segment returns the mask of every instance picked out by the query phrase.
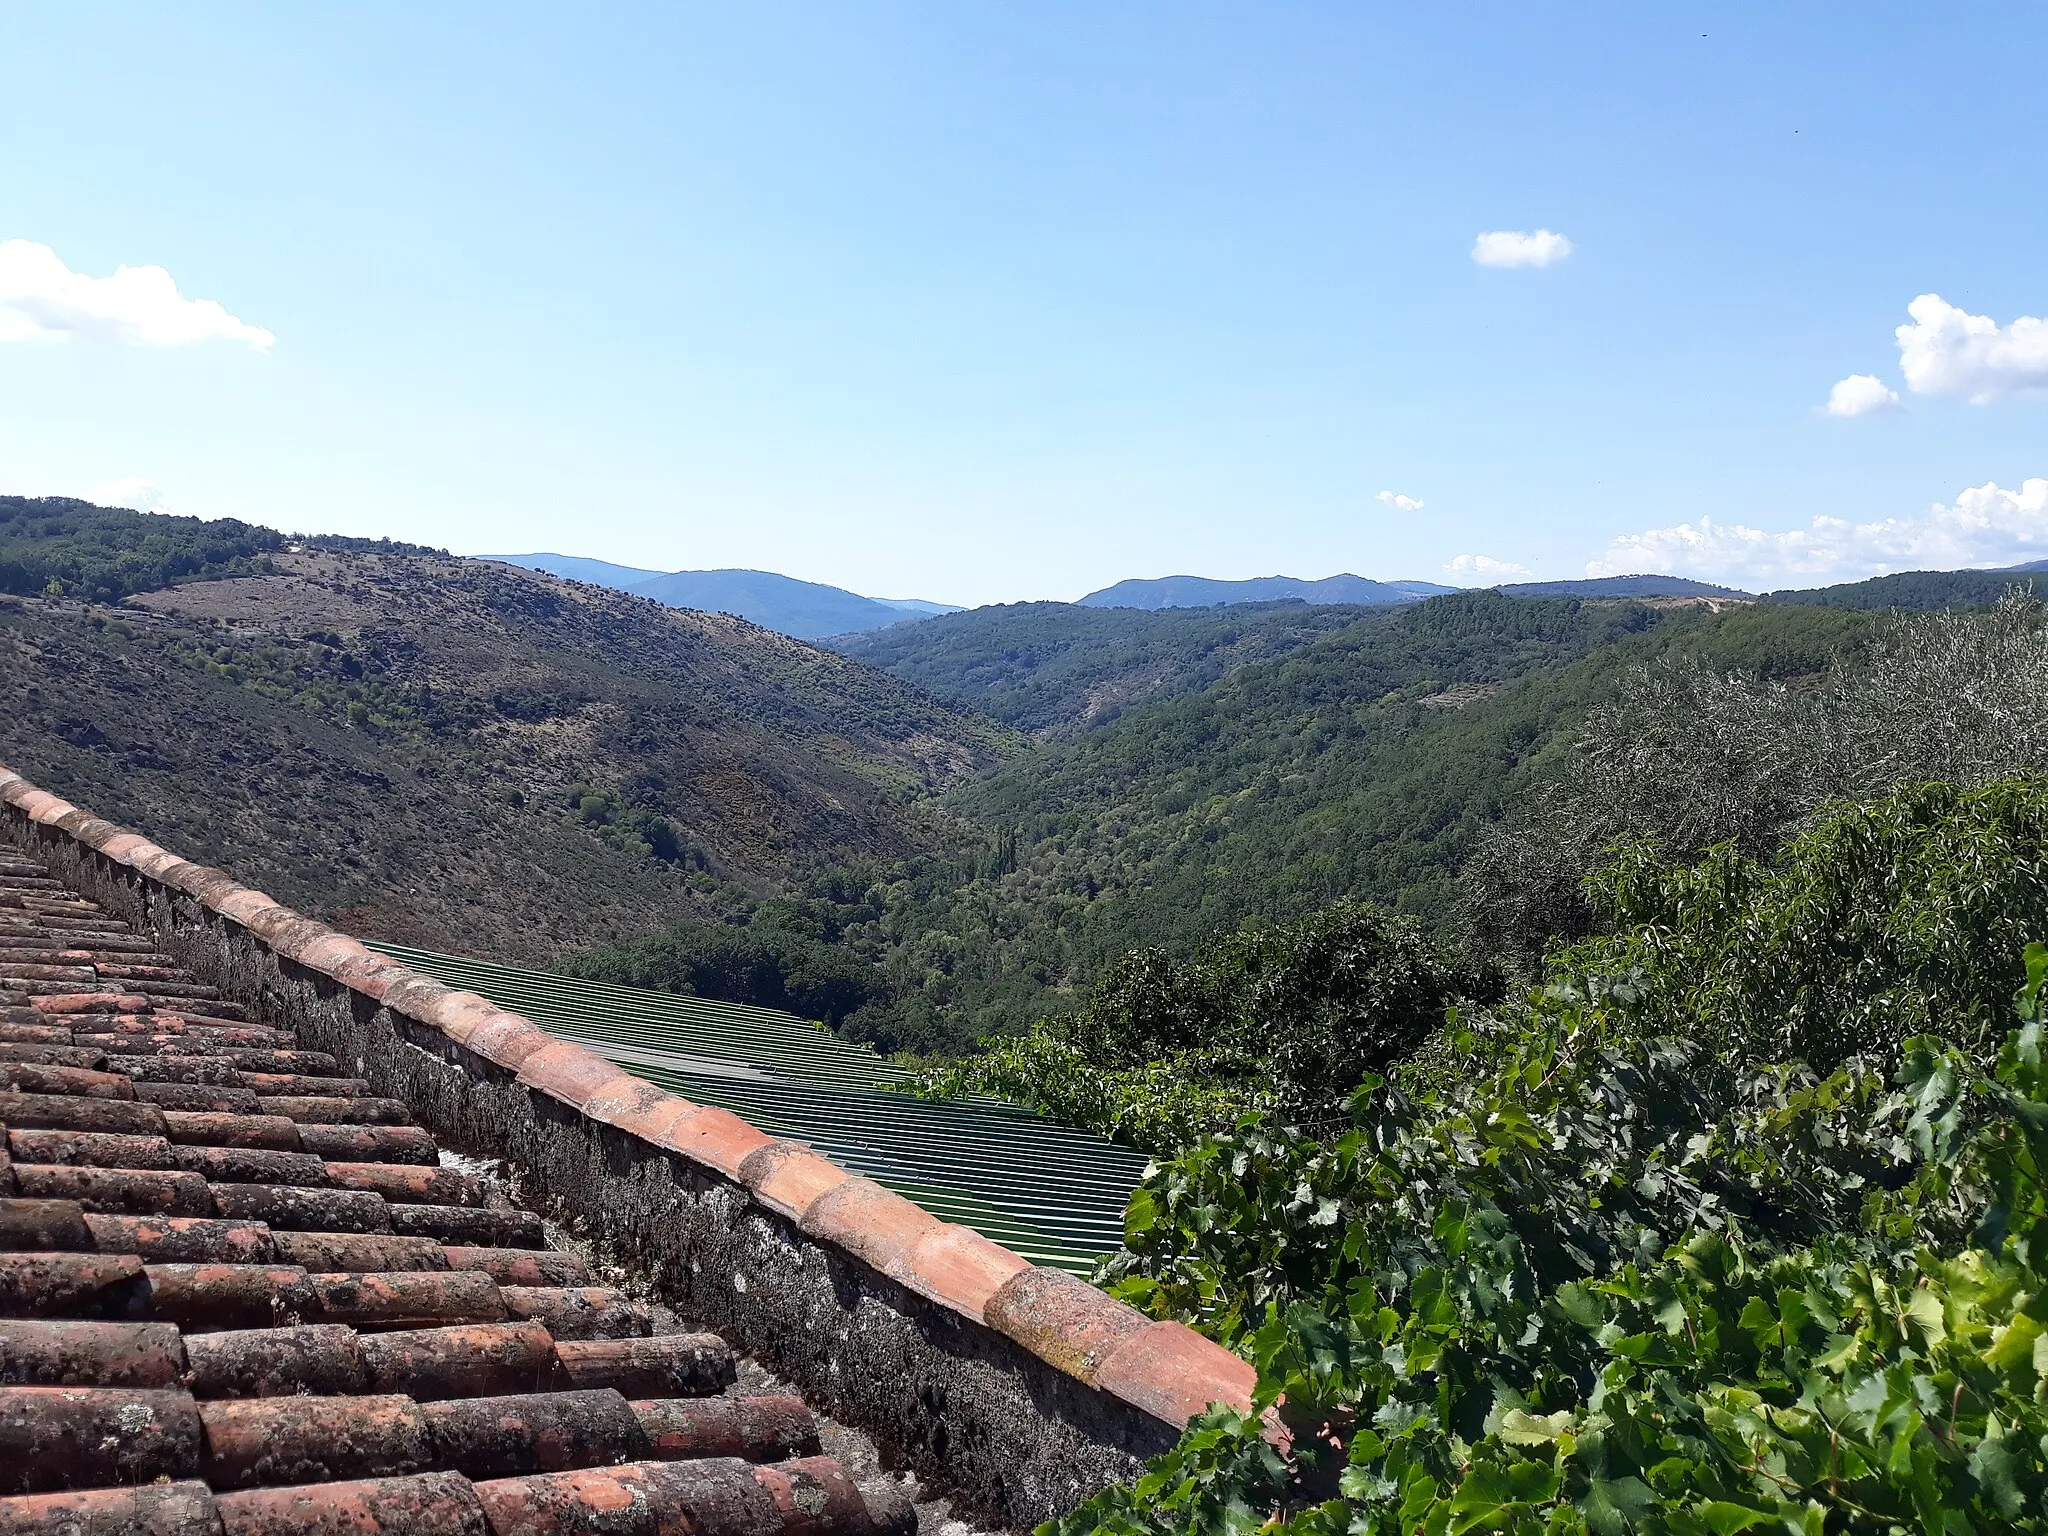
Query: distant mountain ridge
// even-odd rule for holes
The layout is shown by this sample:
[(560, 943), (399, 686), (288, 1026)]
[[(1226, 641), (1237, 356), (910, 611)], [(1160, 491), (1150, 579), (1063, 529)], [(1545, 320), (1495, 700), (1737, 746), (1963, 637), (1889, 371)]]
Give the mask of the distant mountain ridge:
[(913, 599), (897, 600), (871, 598), (829, 585), (804, 581), (770, 572), (742, 569), (660, 572), (588, 558), (545, 553), (479, 557), (647, 597), (671, 607), (734, 614), (773, 631), (804, 640), (869, 631), (897, 623), (958, 611), (954, 606)]
[[(908, 622), (970, 611), (961, 607), (911, 599), (876, 599), (828, 585), (746, 568), (663, 573), (584, 557), (539, 553), (484, 558), (648, 597), (672, 607), (731, 613), (796, 639), (817, 640), (864, 635)], [(1403, 607), (1467, 589), (1421, 580), (1382, 581), (1345, 572), (1317, 580), (1282, 575), (1232, 580), (1183, 575), (1127, 579), (1089, 593), (1070, 605), (1010, 605), (1150, 612), (1298, 602), (1314, 607)], [(1777, 591), (1760, 600), (1855, 607), (1880, 606), (1937, 607), (1988, 601), (2004, 588), (1996, 576), (2048, 572), (2048, 560), (2035, 560), (2002, 571), (1915, 572), (1799, 592)], [(1716, 598), (1747, 603), (1759, 595), (1721, 584), (1655, 573), (1607, 577), (1502, 583), (1490, 589), (1513, 598), (1598, 600)]]
[(1761, 601), (1772, 604), (1819, 605), (1856, 609), (1894, 609), (1921, 611), (1989, 607), (2014, 586), (2033, 588), (2030, 577), (2048, 572), (2048, 559), (1987, 570), (1907, 571), (1816, 589), (1784, 589), (1767, 594)]
[(1165, 608), (1202, 607), (1296, 599), (1315, 605), (1350, 605), (1373, 606), (1412, 603), (1460, 589), (1435, 583), (1408, 580), (1383, 582), (1346, 573), (1314, 580), (1285, 576), (1224, 580), (1182, 575), (1148, 579), (1127, 579), (1079, 598), (1078, 606), (1102, 608), (1130, 608), (1154, 611)]
[(1507, 584), (1494, 588), (1506, 596), (1525, 597), (1639, 598), (1712, 596), (1747, 599), (1755, 595), (1737, 589), (1685, 578), (1656, 574), (1635, 574), (1624, 576)]

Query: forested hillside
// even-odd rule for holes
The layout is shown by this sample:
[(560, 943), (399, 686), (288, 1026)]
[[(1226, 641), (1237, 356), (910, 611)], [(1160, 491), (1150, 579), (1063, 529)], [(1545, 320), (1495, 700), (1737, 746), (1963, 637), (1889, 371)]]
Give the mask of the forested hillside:
[(1784, 590), (1771, 593), (1761, 600), (1768, 603), (1818, 605), (1858, 609), (1890, 609), (1923, 611), (1990, 607), (2012, 584), (2037, 585), (2024, 566), (2015, 572), (1979, 571), (1921, 571), (1901, 573), (1814, 589)]
[(296, 544), (330, 550), (376, 550), (388, 553), (432, 553), (417, 546), (333, 536), (297, 537), (227, 518), (212, 521), (99, 506), (74, 499), (0, 496), (0, 593), (53, 596), (103, 603), (183, 582), (270, 570), (269, 556)]
[[(605, 974), (660, 985), (664, 976), (732, 974), (736, 947), (750, 956), (747, 974), (825, 975), (829, 956), (860, 960), (868, 986), (832, 1019), (886, 1047), (957, 1053), (981, 1035), (1023, 1029), (1041, 1015), (1080, 1008), (1096, 978), (1128, 950), (1153, 945), (1181, 957), (1241, 924), (1302, 918), (1343, 897), (1375, 897), (1444, 934), (1461, 925), (1459, 872), (1466, 858), (1635, 662), (1678, 647), (1776, 678), (1814, 675), (1870, 628), (1872, 617), (1827, 609), (1710, 608), (1515, 600), (1482, 591), (1361, 618), (1296, 642), (1282, 658), (1239, 665), (1204, 690), (1131, 709), (1093, 730), (1054, 739), (985, 778), (964, 781), (944, 803), (982, 830), (974, 856), (873, 863), (836, 870), (763, 913), (744, 938), (722, 930), (674, 935), (634, 953), (591, 959)], [(1252, 614), (1258, 624), (1313, 624), (1313, 609)], [(1157, 630), (1168, 639), (1215, 630)], [(985, 657), (989, 637), (965, 630)], [(958, 626), (968, 614), (915, 627)]]
[(834, 648), (962, 708), (977, 710), (1020, 730), (1049, 738), (1104, 724), (1136, 705), (1198, 692), (1240, 665), (1289, 653), (1317, 639), (1388, 616), (1389, 608), (1320, 606), (1293, 601), (1212, 608), (1093, 608), (1052, 602), (990, 606), (832, 641)]
[[(1521, 981), (1502, 988), (1399, 913), (1354, 901), (1205, 947), (1189, 959), (1140, 950), (1107, 971), (1083, 1009), (925, 1077), (925, 1092), (996, 1091), (1151, 1148), (1157, 1159), (1128, 1209), (1126, 1245), (1098, 1277), (1154, 1316), (1179, 1318), (1241, 1351), (1259, 1370), (1252, 1412), (1216, 1407), (1132, 1487), (1104, 1492), (1044, 1536), (1181, 1536), (1197, 1532), (1396, 1536), (1420, 1532), (1623, 1533), (2041, 1531), (2048, 1527), (2048, 609), (2015, 593), (1989, 613), (1846, 618), (1823, 670), (1777, 680), (1728, 658), (1790, 659), (1780, 610), (1755, 609), (1638, 654), (1491, 835), (1537, 841), (1536, 857), (1484, 869), (1480, 908), (1565, 917)], [(1559, 861), (1576, 880), (1577, 912), (1547, 899)]]
[(267, 573), (179, 584), (109, 608), (38, 597), (0, 602), (0, 761), (364, 935), (534, 962), (692, 917), (718, 921), (825, 863), (864, 857), (899, 859), (951, 846), (958, 834), (925, 803), (931, 790), (992, 767), (1014, 744), (1002, 727), (963, 716), (871, 670), (746, 624), (502, 567), (438, 557), (298, 550), (266, 553)]

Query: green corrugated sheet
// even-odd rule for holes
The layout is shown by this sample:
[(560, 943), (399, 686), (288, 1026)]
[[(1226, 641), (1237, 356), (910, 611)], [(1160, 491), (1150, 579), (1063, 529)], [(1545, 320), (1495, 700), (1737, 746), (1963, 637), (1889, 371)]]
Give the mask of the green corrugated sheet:
[(477, 993), (693, 1101), (725, 1107), (771, 1135), (806, 1143), (851, 1171), (873, 1178), (943, 1218), (981, 1232), (1033, 1261), (1085, 1273), (1120, 1241), (1124, 1207), (1146, 1164), (1144, 1155), (997, 1100), (931, 1101), (887, 1090), (907, 1078), (905, 1071), (817, 1025), (787, 1013), (569, 978), (379, 943), (371, 946), (438, 980)]

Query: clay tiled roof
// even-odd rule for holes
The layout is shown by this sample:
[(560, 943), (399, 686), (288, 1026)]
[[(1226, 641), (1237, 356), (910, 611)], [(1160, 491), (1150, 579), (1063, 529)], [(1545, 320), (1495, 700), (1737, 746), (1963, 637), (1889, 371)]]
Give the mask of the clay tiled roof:
[[(484, 1179), (450, 1166), (400, 1101), (373, 1096), (331, 1057), (248, 1015), (30, 860), (0, 853), (0, 1532), (241, 1536), (275, 1532), (609, 1532), (832, 1536), (900, 1528), (910, 1513), (888, 1490), (865, 1492), (819, 1446), (810, 1411), (792, 1396), (733, 1396), (734, 1355), (717, 1336), (678, 1331), (666, 1311), (596, 1283), (579, 1255), (548, 1249), (541, 1222)], [(811, 1184), (845, 1185), (839, 1170), (780, 1146), (752, 1183), (763, 1198), (813, 1206)], [(851, 1206), (839, 1215), (851, 1245), (869, 1229)], [(529, 1064), (543, 1071), (556, 1045), (538, 1036)]]

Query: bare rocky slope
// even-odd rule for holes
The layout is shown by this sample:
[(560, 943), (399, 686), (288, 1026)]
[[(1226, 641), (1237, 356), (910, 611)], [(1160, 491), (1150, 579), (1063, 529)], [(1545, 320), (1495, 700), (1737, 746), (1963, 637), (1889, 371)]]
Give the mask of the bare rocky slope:
[(363, 935), (530, 962), (727, 908), (824, 862), (906, 855), (943, 846), (953, 834), (925, 793), (986, 770), (1015, 749), (1016, 738), (862, 665), (725, 616), (696, 613), (546, 575), (451, 558), (296, 550), (276, 555), (264, 574), (192, 583), (93, 607), (58, 598), (0, 598), (0, 755), (36, 779)]

